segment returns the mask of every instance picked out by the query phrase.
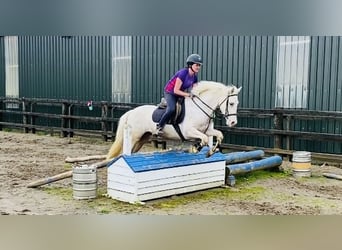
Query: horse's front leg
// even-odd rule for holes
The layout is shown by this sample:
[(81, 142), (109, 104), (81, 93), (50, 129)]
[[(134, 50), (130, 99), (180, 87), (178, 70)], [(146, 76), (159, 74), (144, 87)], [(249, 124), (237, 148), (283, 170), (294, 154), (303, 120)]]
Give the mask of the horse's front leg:
[(207, 157), (209, 157), (216, 152), (217, 148), (221, 143), (223, 139), (223, 135), (222, 132), (214, 128), (213, 124), (211, 124), (206, 132), (206, 134), (209, 136), (215, 136), (216, 138), (216, 142), (215, 146), (211, 147), (207, 154)]
[(216, 129), (214, 129), (213, 125), (211, 125), (206, 132), (206, 135), (209, 136), (215, 136), (218, 143), (218, 144), (222, 144), (220, 143), (222, 142), (224, 137), (222, 132)]
[(208, 145), (209, 139), (207, 135), (198, 130), (194, 128), (190, 128), (185, 131), (184, 131), (183, 135), (184, 135), (186, 139), (200, 139), (201, 141), (200, 145), (203, 147), (203, 146)]

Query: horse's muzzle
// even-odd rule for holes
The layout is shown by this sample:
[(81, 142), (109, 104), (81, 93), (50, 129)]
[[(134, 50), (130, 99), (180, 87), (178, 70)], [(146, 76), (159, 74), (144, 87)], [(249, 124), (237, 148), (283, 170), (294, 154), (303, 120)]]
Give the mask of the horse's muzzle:
[(226, 124), (228, 127), (235, 127), (233, 126), (237, 125), (237, 120), (232, 120), (231, 122), (228, 118)]

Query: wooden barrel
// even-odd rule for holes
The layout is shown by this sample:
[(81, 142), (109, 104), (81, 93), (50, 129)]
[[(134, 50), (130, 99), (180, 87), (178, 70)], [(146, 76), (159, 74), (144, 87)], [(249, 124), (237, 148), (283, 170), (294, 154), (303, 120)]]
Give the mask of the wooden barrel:
[(97, 192), (97, 174), (96, 167), (92, 166), (84, 165), (80, 165), (82, 166), (77, 166), (73, 167), (73, 198), (76, 199), (89, 199), (96, 198)]
[(306, 151), (295, 151), (294, 153), (293, 151), (292, 164), (292, 173), (294, 177), (311, 177), (311, 153)]

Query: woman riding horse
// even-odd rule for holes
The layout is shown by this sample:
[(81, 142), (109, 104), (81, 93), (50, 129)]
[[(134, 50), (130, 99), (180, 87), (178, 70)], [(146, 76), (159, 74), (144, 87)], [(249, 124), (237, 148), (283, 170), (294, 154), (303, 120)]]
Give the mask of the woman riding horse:
[(170, 119), (176, 110), (176, 105), (177, 101), (181, 98), (188, 97), (192, 98), (192, 94), (188, 92), (198, 81), (197, 77), (197, 73), (198, 73), (202, 64), (202, 58), (197, 54), (190, 54), (186, 60), (187, 67), (180, 70), (175, 73), (165, 86), (164, 91), (164, 97), (167, 103), (167, 107), (165, 112), (157, 125), (156, 134), (159, 136), (163, 134), (163, 129), (165, 125)]
[[(196, 95), (196, 99), (185, 98), (184, 102), (185, 108), (185, 115), (183, 120), (179, 125), (180, 130), (186, 140), (196, 139), (200, 139), (200, 146), (207, 145), (210, 136), (216, 137), (216, 141), (219, 143), (223, 140), (223, 136), (222, 132), (209, 125), (213, 120), (215, 116), (215, 110), (219, 109), (225, 119), (225, 124), (229, 127), (235, 126), (237, 123), (238, 94), (241, 89), (233, 85), (224, 85), (226, 84), (210, 81), (200, 81), (191, 91)], [(150, 141), (151, 135), (155, 133), (156, 127), (155, 123), (152, 118), (153, 112), (157, 109), (157, 105), (142, 105), (130, 110), (120, 117), (116, 133), (115, 140), (107, 155), (107, 160), (119, 155), (123, 150), (124, 134), (125, 128), (129, 128), (125, 131), (130, 131), (131, 143), (132, 146), (131, 151), (133, 153), (139, 151), (143, 144)], [(162, 138), (176, 140), (180, 140), (179, 135), (171, 124), (164, 127)]]

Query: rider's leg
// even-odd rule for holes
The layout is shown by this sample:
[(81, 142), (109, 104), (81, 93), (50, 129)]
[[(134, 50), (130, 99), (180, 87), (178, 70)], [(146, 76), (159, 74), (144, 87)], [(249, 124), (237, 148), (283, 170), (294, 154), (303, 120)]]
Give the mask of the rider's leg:
[(168, 93), (164, 93), (164, 96), (167, 103), (167, 107), (165, 112), (157, 125), (157, 134), (161, 134), (162, 133), (161, 131), (164, 127), (165, 125), (170, 119), (175, 112), (176, 106), (176, 104), (178, 97), (172, 94)]

